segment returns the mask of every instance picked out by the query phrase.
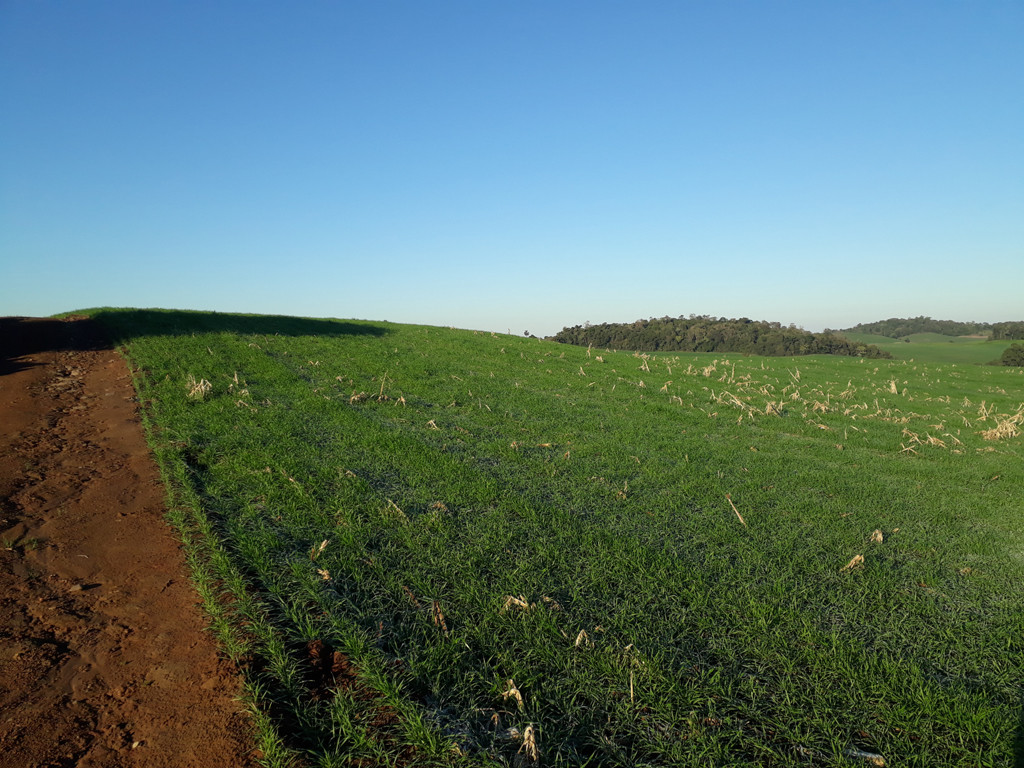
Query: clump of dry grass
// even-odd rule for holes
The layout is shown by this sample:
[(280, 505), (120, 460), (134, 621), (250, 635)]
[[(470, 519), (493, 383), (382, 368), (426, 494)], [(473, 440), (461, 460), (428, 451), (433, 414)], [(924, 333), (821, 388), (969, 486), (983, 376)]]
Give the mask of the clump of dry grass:
[(712, 399), (720, 404), (731, 405), (745, 411), (753, 410), (752, 406), (739, 399), (737, 396), (732, 393), (724, 390), (721, 394), (717, 396), (712, 392)]
[(313, 545), (310, 551), (309, 555), (311, 561), (315, 561), (320, 554), (324, 551), (329, 543), (329, 540), (324, 540), (318, 545)]
[(857, 553), (844, 567), (840, 568), (840, 572), (848, 572), (864, 566), (864, 557)]
[(1020, 425), (1024, 420), (1024, 405), (1022, 405), (1015, 414), (997, 421), (997, 425), (993, 428), (985, 430), (980, 433), (983, 439), (991, 441), (1018, 437), (1021, 433)]
[(440, 628), (446, 637), (449, 633), (449, 632), (445, 616), (441, 608), (439, 601), (433, 599), (432, 604), (432, 617), (434, 625)]
[(212, 385), (208, 380), (201, 378), (197, 380), (190, 372), (187, 379), (188, 394), (187, 395), (190, 399), (199, 400), (203, 400), (212, 390)]
[(529, 760), (535, 762), (539, 759), (539, 753), (537, 745), (535, 727), (531, 724), (524, 729), (523, 736), (523, 743), (519, 751)]
[(502, 612), (506, 612), (511, 608), (517, 608), (521, 610), (529, 610), (535, 606), (527, 601), (524, 595), (518, 596), (520, 597), (511, 596), (507, 596), (501, 610)]
[(910, 452), (917, 453), (911, 446), (918, 445), (929, 445), (944, 448), (948, 447), (945, 441), (939, 438), (926, 433), (925, 439), (921, 439), (919, 435), (905, 427), (901, 434), (909, 438), (909, 445), (905, 445), (901, 443), (902, 452)]
[(524, 701), (521, 693), (514, 683), (513, 679), (508, 679), (507, 684), (507, 689), (501, 693), (503, 699), (513, 698), (516, 702), (518, 708), (521, 712), (524, 706)]

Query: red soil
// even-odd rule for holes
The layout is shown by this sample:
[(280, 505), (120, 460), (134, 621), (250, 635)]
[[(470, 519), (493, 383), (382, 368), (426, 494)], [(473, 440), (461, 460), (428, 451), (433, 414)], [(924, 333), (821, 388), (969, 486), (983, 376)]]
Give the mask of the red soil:
[(219, 656), (187, 574), (179, 544), (163, 519), (164, 490), (143, 437), (128, 368), (89, 321), (0, 319), (0, 768), (150, 766), (253, 766), (250, 728), (237, 700), (240, 692), (238, 670)]

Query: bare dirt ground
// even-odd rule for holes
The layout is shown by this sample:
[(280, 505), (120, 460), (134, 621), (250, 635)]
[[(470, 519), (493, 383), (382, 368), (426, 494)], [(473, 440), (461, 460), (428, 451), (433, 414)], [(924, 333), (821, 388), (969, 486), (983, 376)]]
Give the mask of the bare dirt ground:
[(147, 766), (252, 766), (250, 729), (237, 698), (240, 692), (238, 672), (220, 656), (208, 632), (174, 534), (163, 519), (164, 490), (144, 440), (128, 369), (90, 321), (0, 319), (0, 768)]

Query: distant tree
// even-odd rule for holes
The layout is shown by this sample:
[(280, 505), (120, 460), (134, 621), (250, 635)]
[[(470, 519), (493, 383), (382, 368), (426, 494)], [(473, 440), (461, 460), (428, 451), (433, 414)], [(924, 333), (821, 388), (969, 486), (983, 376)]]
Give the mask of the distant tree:
[(1001, 364), (1005, 366), (1024, 366), (1024, 344), (1014, 343), (1007, 348), (1003, 353), (1000, 359)]
[(828, 354), (888, 359), (889, 354), (875, 346), (852, 342), (838, 335), (828, 333), (814, 334), (793, 325), (784, 327), (778, 322), (753, 321), (748, 318), (733, 319), (691, 315), (687, 317), (642, 319), (626, 324), (604, 324), (567, 327), (551, 338), (559, 342), (583, 346), (608, 347), (641, 351), (734, 352), (772, 356)]
[(977, 322), (963, 322), (948, 320), (936, 320), (926, 316), (919, 316), (914, 318), (890, 318), (886, 320), (863, 324), (859, 324), (845, 330), (845, 332), (869, 333), (898, 339), (915, 333), (935, 333), (951, 336), (974, 335), (987, 333), (993, 328), (992, 324)]
[(1004, 322), (993, 324), (991, 338), (994, 340), (1007, 340), (1024, 339), (1024, 321), (1016, 322)]

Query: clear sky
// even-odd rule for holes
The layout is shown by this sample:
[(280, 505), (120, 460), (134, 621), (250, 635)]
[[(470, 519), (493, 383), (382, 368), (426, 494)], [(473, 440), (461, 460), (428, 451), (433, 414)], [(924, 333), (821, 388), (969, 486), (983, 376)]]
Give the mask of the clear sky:
[(315, 2), (55, 1), (0, 0), (0, 314), (41, 315), (94, 306), (168, 307), (397, 321), (546, 335), (566, 325), (694, 313), (793, 322), (812, 331), (901, 315), (988, 321), (1024, 319), (1024, 5), (1020, 2), (806, 2), (444, 1)]

